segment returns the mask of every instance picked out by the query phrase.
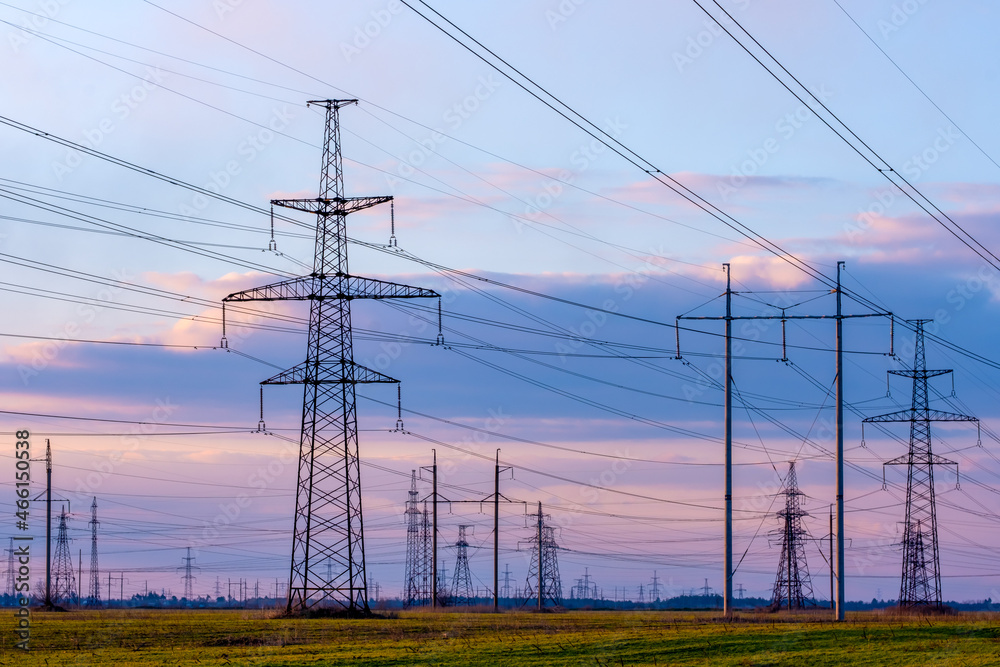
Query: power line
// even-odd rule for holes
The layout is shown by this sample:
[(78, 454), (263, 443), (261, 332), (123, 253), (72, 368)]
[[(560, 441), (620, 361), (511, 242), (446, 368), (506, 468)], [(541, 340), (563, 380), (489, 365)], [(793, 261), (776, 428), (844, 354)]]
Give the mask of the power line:
[[(811, 265), (760, 234), (691, 190), (585, 117), (464, 31), (423, 1), (419, 2), (465, 37), (524, 80), (520, 80), (419, 10), (406, 0), (402, 0), (403, 4), (465, 49), (556, 113), (627, 161), (705, 212), (768, 252), (824, 284), (832, 286), (831, 281)], [(933, 337), (939, 343), (999, 370), (1000, 363), (960, 348), (937, 337)], [(928, 209), (927, 204), (940, 212), (925, 196), (927, 205), (923, 205), (905, 189), (890, 179), (902, 192), (964, 243), (969, 244), (948, 227)], [(850, 296), (862, 304), (875, 308), (875, 304), (861, 295), (843, 289), (844, 294)], [(766, 66), (768, 72), (805, 105), (804, 100)], [(721, 26), (739, 45), (764, 66), (756, 56), (725, 27)], [(916, 192), (921, 194), (900, 176), (900, 180)], [(850, 144), (861, 156), (871, 163), (870, 159)], [(808, 89), (803, 89), (812, 97), (825, 107)], [(707, 15), (712, 16), (701, 4), (694, 0)], [(835, 132), (828, 120), (818, 116)], [(888, 179), (891, 168), (882, 174)]]

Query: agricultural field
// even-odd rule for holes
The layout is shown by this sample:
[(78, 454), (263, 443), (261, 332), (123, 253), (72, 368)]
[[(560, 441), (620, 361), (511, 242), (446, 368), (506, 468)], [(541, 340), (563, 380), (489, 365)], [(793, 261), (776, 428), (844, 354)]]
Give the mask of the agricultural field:
[(5, 639), (0, 654), (0, 665), (283, 665), (619, 665), (716, 665), (731, 666), (772, 665), (1000, 665), (1000, 616), (984, 613), (942, 617), (894, 618), (865, 611), (849, 615), (847, 622), (835, 625), (824, 616), (745, 613), (726, 623), (714, 612), (675, 612), (463, 613), (403, 612), (393, 617), (358, 620), (338, 619), (285, 619), (267, 611), (187, 611), (123, 610), (33, 614), (30, 652), (15, 649), (14, 617), (5, 610), (0, 617), (0, 631)]

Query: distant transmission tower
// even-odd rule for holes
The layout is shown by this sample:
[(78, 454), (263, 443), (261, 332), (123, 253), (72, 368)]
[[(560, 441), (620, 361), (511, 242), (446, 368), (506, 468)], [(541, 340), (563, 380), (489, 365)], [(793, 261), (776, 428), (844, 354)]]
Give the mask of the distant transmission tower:
[[(327, 109), (319, 196), (313, 200), (272, 200), (271, 204), (317, 215), (317, 226), (313, 272), (309, 275), (229, 295), (223, 302), (305, 300), (310, 303), (307, 361), (266, 380), (261, 384), (301, 384), (305, 385), (287, 611), (300, 611), (331, 604), (342, 609), (369, 611), (364, 549), (355, 388), (358, 383), (398, 383), (395, 379), (354, 363), (350, 305), (353, 299), (436, 298), (440, 295), (430, 290), (350, 275), (348, 266), (346, 215), (391, 201), (391, 196), (345, 198), (340, 142), (339, 109), (358, 100), (327, 100), (310, 102)], [(334, 561), (332, 577), (325, 577), (320, 565), (329, 557)]]
[(562, 587), (559, 572), (557, 554), (558, 546), (555, 540), (555, 528), (544, 524), (547, 516), (542, 513), (542, 506), (539, 501), (537, 514), (528, 515), (535, 523), (536, 533), (532, 541), (532, 552), (526, 584), (526, 595), (529, 600), (535, 599), (540, 609), (549, 601), (558, 606), (562, 600)]
[(661, 586), (659, 582), (659, 578), (656, 570), (654, 570), (654, 574), (652, 580), (650, 595), (651, 601), (659, 602), (660, 598), (660, 592)]
[(9, 537), (9, 548), (6, 550), (8, 554), (6, 572), (6, 579), (5, 592), (13, 598), (17, 597), (15, 588), (16, 582), (15, 551), (13, 541), (13, 537)]
[(186, 547), (186, 556), (181, 559), (185, 561), (185, 565), (177, 569), (184, 569), (184, 574), (182, 578), (184, 582), (184, 592), (183, 597), (190, 601), (194, 598), (193, 591), (193, 583), (196, 578), (193, 574), (193, 571), (199, 569), (191, 564), (195, 557), (191, 556), (191, 547)]
[(451, 591), (452, 598), (454, 605), (467, 605), (472, 603), (475, 596), (468, 561), (468, 543), (466, 537), (466, 529), (471, 526), (465, 525), (459, 525), (459, 539), (455, 544), (457, 552), (456, 566), (453, 575)]
[(438, 596), (442, 599), (449, 599), (449, 593), (447, 585), (448, 580), (447, 573), (447, 567), (442, 563), (438, 572)]
[(780, 532), (782, 543), (781, 555), (773, 592), (771, 607), (776, 610), (784, 607), (790, 609), (802, 609), (813, 600), (813, 592), (805, 552), (807, 533), (802, 524), (802, 518), (809, 514), (800, 508), (802, 493), (798, 487), (794, 460), (789, 465), (789, 470), (785, 483), (785, 508), (777, 514), (784, 524)]
[(432, 580), (433, 576), (432, 531), (433, 531), (431, 517), (425, 500), (422, 507), (419, 539), (420, 543), (420, 559), (419, 572), (420, 598), (424, 604), (431, 604), (431, 598), (433, 594)]
[(950, 373), (952, 370), (926, 370), (923, 324), (931, 320), (912, 320), (916, 327), (914, 362), (912, 370), (888, 371), (892, 374), (913, 379), (911, 408), (865, 419), (863, 423), (910, 422), (910, 438), (908, 454), (889, 461), (884, 465), (904, 465), (908, 466), (906, 509), (904, 524), (902, 573), (899, 603), (901, 607), (927, 606), (940, 607), (942, 603), (941, 580), (933, 473), (933, 465), (958, 465), (932, 453), (930, 421), (954, 421), (979, 422), (975, 417), (929, 409), (928, 379)]
[(90, 580), (88, 605), (92, 607), (101, 607), (99, 571), (98, 562), (98, 526), (96, 497), (94, 497), (91, 507), (92, 512), (92, 516), (89, 523), (92, 535), (91, 548)]
[(411, 486), (404, 514), (406, 519), (407, 529), (407, 541), (404, 595), (404, 603), (407, 607), (423, 604), (421, 584), (423, 574), (422, 569), (423, 563), (422, 559), (421, 526), (422, 512), (418, 509), (416, 472), (414, 469), (411, 473)]
[(70, 551), (67, 527), (67, 515), (65, 508), (61, 511), (57, 539), (57, 544), (54, 557), (52, 580), (52, 591), (51, 595), (53, 603), (64, 602), (69, 603), (74, 599), (76, 588), (76, 579)]
[(585, 573), (583, 577), (576, 580), (575, 584), (571, 589), (571, 596), (579, 599), (591, 599), (596, 598), (596, 584), (592, 584), (591, 577), (589, 574), (589, 568), (585, 566)]
[(504, 577), (504, 582), (502, 587), (500, 591), (500, 597), (505, 598), (510, 598), (511, 596), (510, 576), (509, 565), (505, 564)]

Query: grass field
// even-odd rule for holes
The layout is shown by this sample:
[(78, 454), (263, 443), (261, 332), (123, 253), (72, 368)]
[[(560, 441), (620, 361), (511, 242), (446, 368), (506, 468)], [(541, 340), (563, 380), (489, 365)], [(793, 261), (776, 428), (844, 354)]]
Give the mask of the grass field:
[(723, 666), (812, 665), (1000, 665), (1000, 615), (982, 614), (900, 619), (869, 613), (851, 614), (843, 625), (830, 623), (824, 615), (741, 614), (731, 622), (722, 623), (717, 612), (576, 612), (553, 614), (515, 613), (495, 614), (403, 612), (396, 618), (362, 620), (270, 618), (271, 612), (123, 610), (33, 614), (31, 648), (29, 653), (13, 648), (16, 638), (12, 610), (1, 610), (0, 665), (440, 665), (618, 665), (719, 665)]

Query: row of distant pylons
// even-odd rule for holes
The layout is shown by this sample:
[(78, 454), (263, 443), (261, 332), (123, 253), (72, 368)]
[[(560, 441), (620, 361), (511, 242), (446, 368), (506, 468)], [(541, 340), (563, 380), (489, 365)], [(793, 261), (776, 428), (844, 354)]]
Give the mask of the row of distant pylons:
[[(82, 561), (74, 568), (68, 533), (68, 521), (70, 517), (66, 505), (61, 506), (54, 553), (51, 549), (52, 502), (69, 503), (66, 499), (53, 499), (52, 494), (52, 452), (50, 440), (46, 439), (46, 490), (31, 501), (45, 502), (46, 508), (46, 576), (43, 591), (39, 591), (43, 607), (50, 609), (63, 605), (72, 605), (99, 608), (103, 606), (100, 591), (100, 575), (98, 561), (98, 525), (96, 496), (92, 499), (89, 525), (91, 529), (91, 547), (88, 591), (85, 596), (78, 584), (82, 585)], [(19, 548), (15, 548), (15, 538), (10, 536), (7, 552), (4, 593), (14, 600), (24, 593), (18, 592)]]
[[(456, 560), (450, 586), (446, 585), (438, 569), (434, 538), (435, 526), (426, 500), (420, 501), (417, 485), (417, 471), (411, 471), (411, 484), (404, 514), (407, 527), (407, 544), (403, 599), (406, 607), (429, 606), (462, 606), (474, 604), (480, 599), (475, 592), (469, 567), (467, 531), (470, 525), (458, 525), (458, 538), (454, 545), (456, 549)], [(562, 588), (558, 563), (558, 545), (555, 538), (555, 527), (548, 524), (539, 504), (538, 512), (527, 516), (532, 520), (534, 530), (530, 542), (529, 570), (519, 605), (548, 606), (559, 606), (562, 600)], [(504, 586), (500, 588), (498, 576), (494, 578), (496, 589), (489, 592), (495, 603), (501, 598), (510, 599), (511, 593), (509, 567), (505, 572)]]

